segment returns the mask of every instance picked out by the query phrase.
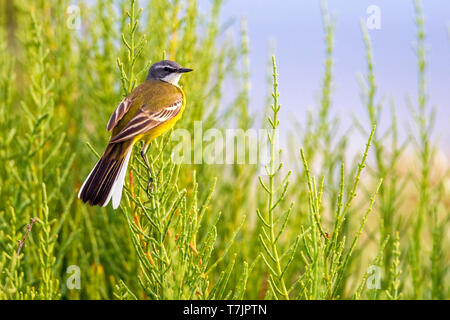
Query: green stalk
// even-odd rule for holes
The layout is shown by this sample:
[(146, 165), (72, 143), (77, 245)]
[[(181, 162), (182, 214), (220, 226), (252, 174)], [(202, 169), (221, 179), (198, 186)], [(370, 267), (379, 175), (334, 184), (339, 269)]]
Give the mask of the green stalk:
[[(268, 118), (270, 126), (270, 132), (268, 136), (270, 147), (270, 158), (269, 165), (266, 169), (268, 177), (268, 185), (267, 187), (260, 176), (259, 179), (261, 185), (267, 194), (267, 222), (259, 213), (258, 216), (263, 223), (262, 234), (259, 235), (260, 242), (265, 250), (261, 254), (262, 258), (270, 272), (269, 283), (274, 298), (282, 297), (284, 299), (289, 300), (289, 294), (285, 282), (283, 269), (281, 265), (281, 260), (277, 243), (280, 237), (276, 235), (275, 226), (275, 209), (283, 199), (288, 185), (286, 179), (289, 175), (287, 175), (281, 187), (282, 191), (278, 199), (274, 199), (279, 188), (276, 188), (276, 177), (282, 166), (282, 162), (278, 166), (275, 162), (280, 157), (280, 151), (276, 149), (277, 145), (275, 140), (278, 134), (277, 129), (279, 125), (278, 115), (280, 107), (278, 100), (279, 96), (278, 89), (277, 70), (275, 56), (272, 56), (273, 76), (273, 101), (272, 108), (273, 116)], [(285, 225), (280, 228), (279, 235), (283, 232)], [(284, 270), (288, 267), (285, 265)]]
[(427, 67), (425, 41), (424, 18), (420, 0), (414, 0), (414, 5), (416, 13), (417, 41), (416, 48), (418, 71), (418, 110), (415, 117), (416, 124), (419, 132), (418, 143), (418, 153), (421, 168), (419, 181), (418, 185), (419, 199), (417, 210), (417, 217), (415, 221), (412, 239), (411, 265), (414, 294), (415, 299), (421, 297), (423, 292), (423, 278), (422, 269), (423, 265), (422, 256), (422, 232), (425, 215), (430, 216), (429, 212), (430, 192), (430, 174), (433, 148), (430, 144), (430, 132), (432, 128), (432, 119), (433, 115), (428, 114), (426, 86), (426, 71)]
[[(273, 85), (274, 89), (273, 96), (274, 99), (273, 104), (273, 110), (272, 131), (271, 140), (270, 162), (269, 185), (269, 194), (268, 209), (270, 229), (270, 235), (271, 239), (272, 250), (275, 260), (276, 265), (276, 269), (278, 276), (281, 276), (281, 264), (275, 239), (274, 220), (274, 210), (273, 210), (275, 186), (275, 160), (279, 155), (277, 157), (277, 152), (275, 142), (276, 134), (276, 130), (278, 126), (279, 122), (278, 117), (278, 113), (280, 109), (280, 105), (278, 103), (278, 96), (279, 98), (278, 89), (277, 72), (275, 58), (273, 55)], [(282, 277), (280, 277), (280, 282), (283, 295), (286, 300), (289, 300), (289, 297), (284, 280)]]

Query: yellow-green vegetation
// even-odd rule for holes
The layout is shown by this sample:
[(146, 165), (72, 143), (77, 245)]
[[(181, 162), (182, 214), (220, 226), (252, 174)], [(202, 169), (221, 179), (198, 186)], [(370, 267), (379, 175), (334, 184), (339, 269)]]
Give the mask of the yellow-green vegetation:
[[(258, 123), (249, 107), (249, 52), (251, 45), (244, 21), (240, 34), (230, 37), (223, 35), (219, 18), (222, 1), (213, 0), (208, 13), (201, 15), (196, 0), (106, 1), (79, 1), (75, 7), (68, 1), (4, 1), (0, 6), (0, 299), (450, 299), (448, 267), (450, 247), (448, 236), (450, 213), (448, 167), (436, 172), (436, 144), (431, 140), (434, 112), (428, 102), (426, 78), (427, 66), (424, 19), (419, 1), (414, 2), (416, 7), (418, 88), (417, 101), (411, 101), (411, 117), (415, 125), (407, 141), (399, 141), (397, 120), (394, 110), (387, 131), (381, 132), (376, 128), (382, 111), (390, 110), (378, 97), (370, 35), (362, 24), (361, 42), (366, 48), (367, 69), (361, 78), (362, 109), (372, 125), (368, 127), (355, 120), (355, 125), (367, 139), (353, 162), (347, 148), (354, 133), (336, 136), (336, 120), (331, 115), (335, 21), (329, 17), (326, 6), (322, 6), (326, 59), (320, 99), (314, 111), (299, 119), (305, 126), (290, 135), (303, 147), (283, 155), (275, 145), (276, 130), (284, 125), (279, 116), (283, 109), (278, 99), (284, 83), (278, 81), (275, 57), (271, 61), (270, 85), (272, 94), (259, 113), (265, 113), (264, 122)], [(149, 65), (164, 58), (173, 60), (196, 71), (181, 81), (188, 100), (185, 114), (177, 126), (194, 134), (194, 121), (202, 121), (203, 129), (264, 128), (268, 130), (270, 160), (265, 168), (250, 164), (176, 164), (170, 158), (175, 144), (169, 132), (151, 143), (148, 154), (154, 177), (153, 190), (147, 195), (147, 170), (137, 151), (132, 159), (120, 209), (89, 207), (76, 198), (79, 187), (103, 150), (109, 134), (105, 129), (109, 116), (121, 99), (145, 78)], [(71, 286), (74, 274), (79, 269), (79, 288)], [(192, 144), (194, 153), (205, 147)]]

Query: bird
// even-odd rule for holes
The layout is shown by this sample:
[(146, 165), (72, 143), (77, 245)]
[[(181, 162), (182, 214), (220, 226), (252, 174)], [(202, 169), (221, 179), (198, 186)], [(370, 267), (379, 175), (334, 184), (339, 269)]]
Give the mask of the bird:
[(193, 71), (193, 69), (181, 67), (177, 62), (169, 60), (161, 60), (150, 67), (145, 81), (136, 87), (122, 100), (112, 114), (107, 124), (107, 130), (112, 132), (109, 142), (103, 154), (85, 180), (78, 193), (78, 198), (91, 205), (106, 206), (112, 199), (112, 206), (114, 210), (119, 207), (126, 173), (133, 147), (139, 140), (144, 142), (140, 153), (148, 170), (149, 178), (147, 185), (147, 192), (151, 190), (153, 180), (151, 176), (150, 165), (146, 156), (147, 149), (151, 141), (172, 128), (182, 116), (186, 104), (184, 92), (178, 83), (182, 74)]

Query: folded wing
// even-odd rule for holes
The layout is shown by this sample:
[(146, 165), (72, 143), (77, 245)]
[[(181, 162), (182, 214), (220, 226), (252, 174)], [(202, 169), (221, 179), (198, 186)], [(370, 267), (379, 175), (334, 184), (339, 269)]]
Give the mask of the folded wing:
[(167, 121), (175, 117), (180, 112), (182, 105), (182, 99), (178, 99), (175, 103), (167, 107), (154, 112), (146, 110), (144, 105), (129, 122), (121, 131), (111, 138), (110, 143), (116, 143), (131, 139), (137, 136), (145, 133), (150, 130)]
[(115, 110), (111, 116), (107, 125), (107, 131), (111, 131), (123, 117), (129, 109), (132, 104), (132, 100), (128, 97), (125, 97), (121, 102)]

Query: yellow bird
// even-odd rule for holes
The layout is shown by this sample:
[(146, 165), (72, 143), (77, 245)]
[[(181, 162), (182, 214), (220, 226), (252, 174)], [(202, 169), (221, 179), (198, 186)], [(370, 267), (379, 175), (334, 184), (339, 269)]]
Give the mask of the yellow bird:
[[(150, 173), (150, 166), (146, 156), (148, 146), (152, 140), (173, 127), (182, 116), (185, 106), (185, 95), (178, 83), (182, 73), (189, 72), (193, 69), (183, 68), (177, 63), (169, 60), (161, 60), (150, 67), (146, 81), (138, 86), (120, 103), (111, 116), (107, 125), (107, 130), (112, 132), (109, 143), (103, 155), (92, 170), (79, 190), (78, 196), (82, 201), (91, 205), (106, 206), (112, 198), (112, 205), (115, 210), (120, 204), (125, 176), (134, 144), (143, 139), (144, 145), (141, 151), (141, 155)], [(150, 177), (147, 188), (151, 188), (152, 178)]]

